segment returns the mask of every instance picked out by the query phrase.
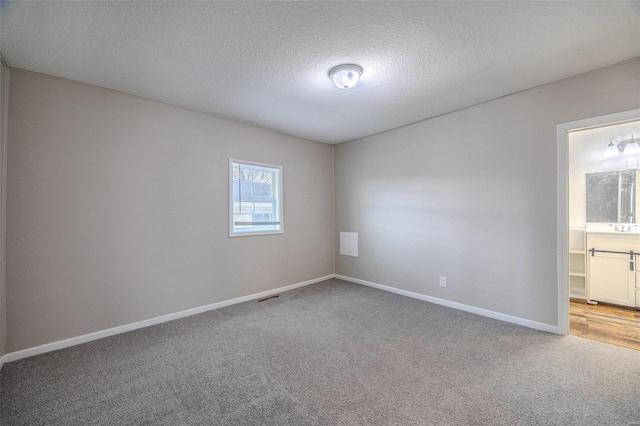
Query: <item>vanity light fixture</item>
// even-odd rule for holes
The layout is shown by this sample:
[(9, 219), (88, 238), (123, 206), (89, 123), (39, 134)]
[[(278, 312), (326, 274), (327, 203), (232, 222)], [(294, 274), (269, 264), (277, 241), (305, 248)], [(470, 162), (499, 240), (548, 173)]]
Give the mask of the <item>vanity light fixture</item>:
[(630, 141), (622, 141), (615, 137), (611, 139), (604, 152), (604, 158), (610, 158), (617, 157), (620, 155), (640, 155), (640, 145), (635, 140), (633, 134)]
[(329, 72), (329, 76), (336, 86), (341, 89), (349, 89), (353, 87), (357, 84), (362, 73), (362, 68), (356, 65), (350, 64), (344, 64), (334, 68)]
[(627, 145), (626, 145), (623, 152), (625, 155), (629, 154), (631, 155), (640, 154), (640, 146), (634, 139), (633, 134), (631, 140)]

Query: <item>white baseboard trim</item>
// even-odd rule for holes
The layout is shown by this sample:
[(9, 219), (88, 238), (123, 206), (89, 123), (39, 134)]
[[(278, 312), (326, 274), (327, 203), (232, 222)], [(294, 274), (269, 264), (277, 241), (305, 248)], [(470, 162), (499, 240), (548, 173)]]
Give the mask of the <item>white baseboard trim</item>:
[(405, 296), (444, 306), (503, 321), (523, 326), (534, 329), (556, 334), (560, 334), (559, 326), (550, 325), (488, 310), (460, 303), (421, 294), (384, 285), (346, 276), (335, 274), (336, 278), (367, 286)]
[(559, 327), (492, 311), (417, 293), (338, 274), (331, 274), (322, 277), (266, 291), (198, 307), (141, 321), (111, 328), (46, 344), (6, 354), (0, 358), (0, 369), (6, 363), (57, 350), (142, 328), (190, 316), (236, 304), (269, 296), (330, 279), (336, 278), (432, 303), (511, 323), (542, 331), (559, 334)]
[(269, 296), (330, 279), (335, 276), (331, 274), (322, 277), (298, 283), (293, 284), (270, 290), (198, 307), (141, 321), (111, 328), (42, 345), (6, 354), (0, 358), (0, 369), (2, 364), (45, 353), (77, 345), (91, 341), (162, 323), (185, 317), (190, 316), (236, 304)]

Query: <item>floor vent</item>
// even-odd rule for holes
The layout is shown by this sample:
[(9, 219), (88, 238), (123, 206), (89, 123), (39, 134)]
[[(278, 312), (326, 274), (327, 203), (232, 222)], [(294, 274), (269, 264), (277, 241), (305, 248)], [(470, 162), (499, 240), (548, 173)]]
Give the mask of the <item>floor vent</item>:
[(280, 297), (278, 296), (280, 295), (275, 295), (267, 297), (260, 299), (258, 299), (258, 302), (261, 302), (276, 298)]

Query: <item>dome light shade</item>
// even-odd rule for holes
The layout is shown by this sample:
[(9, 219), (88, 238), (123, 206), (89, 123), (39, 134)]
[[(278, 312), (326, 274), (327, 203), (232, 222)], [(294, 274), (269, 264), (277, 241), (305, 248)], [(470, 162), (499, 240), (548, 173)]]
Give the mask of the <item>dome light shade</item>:
[(605, 148), (604, 155), (605, 158), (610, 158), (619, 156), (620, 154), (619, 148), (612, 142), (617, 138), (612, 138), (607, 147)]
[(625, 146), (624, 150), (624, 154), (640, 154), (640, 146), (634, 139), (632, 135), (631, 141)]
[(362, 73), (362, 68), (356, 65), (348, 64), (344, 64), (346, 65), (341, 65), (334, 68), (330, 71), (329, 76), (337, 87), (341, 89), (349, 89), (353, 87), (357, 84)]

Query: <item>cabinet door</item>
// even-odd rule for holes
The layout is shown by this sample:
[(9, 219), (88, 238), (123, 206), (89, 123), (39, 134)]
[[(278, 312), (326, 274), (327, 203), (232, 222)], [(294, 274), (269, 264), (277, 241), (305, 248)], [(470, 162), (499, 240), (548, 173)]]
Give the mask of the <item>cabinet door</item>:
[(593, 300), (627, 306), (635, 306), (635, 272), (630, 270), (630, 260), (628, 255), (615, 254), (611, 253), (595, 253), (595, 256), (589, 256), (589, 282), (590, 298)]
[(635, 305), (636, 307), (640, 307), (640, 267), (638, 264), (640, 261), (640, 257), (639, 255), (635, 255), (635, 267), (636, 271), (635, 276)]

